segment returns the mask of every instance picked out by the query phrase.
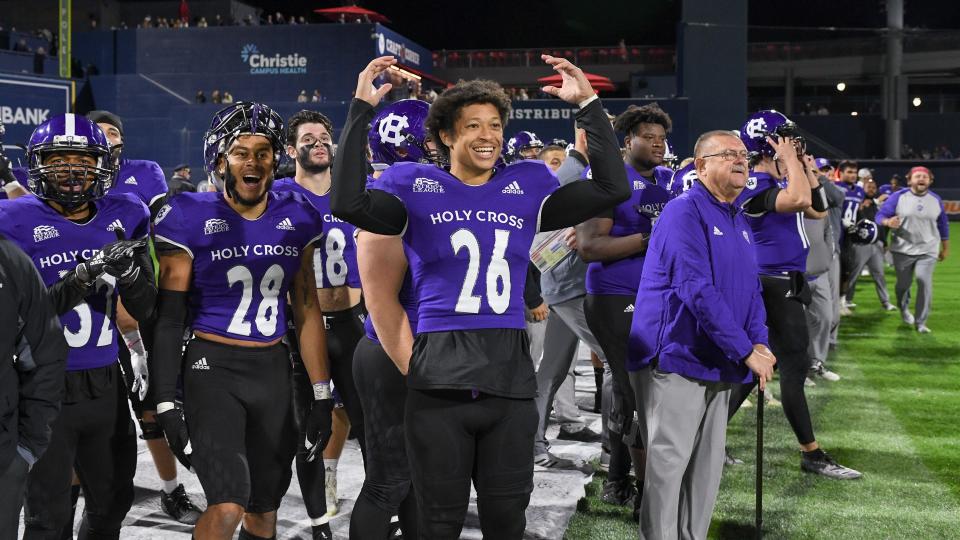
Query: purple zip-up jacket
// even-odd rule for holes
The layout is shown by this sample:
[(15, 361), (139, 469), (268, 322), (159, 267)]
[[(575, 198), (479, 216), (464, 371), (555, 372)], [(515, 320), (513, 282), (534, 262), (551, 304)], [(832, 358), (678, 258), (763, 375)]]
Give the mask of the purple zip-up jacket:
[(769, 344), (751, 227), (739, 207), (718, 201), (698, 180), (692, 188), (667, 204), (653, 230), (637, 295), (629, 342), (628, 370), (635, 371), (649, 365), (657, 359), (657, 369), (700, 380), (742, 383), (752, 381), (752, 374), (744, 362), (751, 352), (754, 344)]

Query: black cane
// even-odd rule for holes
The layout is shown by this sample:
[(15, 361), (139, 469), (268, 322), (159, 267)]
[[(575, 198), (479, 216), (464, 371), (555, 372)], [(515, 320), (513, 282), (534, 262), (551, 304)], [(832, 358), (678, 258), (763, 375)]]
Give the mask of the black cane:
[(758, 388), (757, 426), (756, 453), (756, 462), (755, 469), (756, 473), (755, 484), (756, 501), (755, 502), (755, 516), (756, 538), (760, 540), (763, 536), (762, 531), (762, 506), (763, 502), (762, 495), (763, 445), (763, 433), (765, 392), (763, 388)]

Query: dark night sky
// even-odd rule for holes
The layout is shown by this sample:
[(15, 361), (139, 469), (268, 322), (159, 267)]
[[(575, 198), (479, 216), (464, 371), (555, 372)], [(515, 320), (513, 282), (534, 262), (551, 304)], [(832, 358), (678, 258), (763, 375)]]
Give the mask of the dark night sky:
[[(428, 0), (402, 2), (381, 0), (363, 0), (360, 5), (387, 15), (393, 21), (388, 26), (431, 49), (446, 49), (613, 45), (623, 38), (630, 44), (674, 44), (683, 0), (537, 0), (475, 3)], [(884, 0), (809, 0), (791, 3), (753, 0), (749, 2), (749, 22), (750, 26), (839, 27), (839, 31), (751, 29), (750, 39), (759, 41), (817, 39), (864, 34), (842, 28), (876, 28), (885, 25)], [(939, 28), (960, 28), (960, 3), (917, 0), (905, 0), (905, 23), (907, 27)], [(245, 0), (266, 9), (299, 15), (311, 13), (311, 9), (343, 5), (347, 2), (288, 0)]]

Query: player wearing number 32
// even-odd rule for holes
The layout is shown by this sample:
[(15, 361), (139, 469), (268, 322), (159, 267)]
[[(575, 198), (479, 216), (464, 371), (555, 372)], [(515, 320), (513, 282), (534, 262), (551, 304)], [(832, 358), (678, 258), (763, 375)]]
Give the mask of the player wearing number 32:
[[(160, 259), (160, 287), (153, 366), (160, 422), (173, 452), (187, 466), (194, 466), (209, 504), (194, 529), (196, 538), (231, 538), (242, 519), (240, 538), (273, 537), (276, 529), (276, 511), (291, 479), (291, 466), (298, 442), (291, 406), (291, 367), (286, 346), (280, 341), (286, 331), (284, 304), (289, 290), (304, 363), (314, 387), (314, 402), (308, 420), (306, 448), (325, 444), (330, 432), (332, 404), (327, 363), (325, 333), (316, 294), (312, 244), (321, 238), (323, 219), (300, 194), (270, 192), (283, 144), (283, 121), (274, 111), (262, 104), (241, 102), (217, 112), (205, 137), (205, 158), (208, 172), (224, 183), (224, 193), (183, 193), (170, 200), (155, 219), (155, 233)], [(181, 340), (189, 302), (192, 334), (183, 364), (184, 416), (173, 405), (181, 362)]]
[[(24, 456), (32, 466), (28, 479), (24, 538), (58, 537), (62, 528), (70, 523), (71, 509), (70, 489), (72, 468), (77, 472), (85, 495), (86, 511), (80, 537), (117, 538), (124, 518), (132, 503), (136, 455), (135, 429), (128, 412), (127, 393), (119, 367), (115, 320), (118, 295), (134, 319), (145, 320), (152, 312), (157, 292), (145, 240), (150, 222), (146, 206), (131, 194), (107, 194), (117, 174), (110, 156), (107, 138), (98, 126), (84, 117), (65, 113), (40, 125), (31, 136), (27, 154), (29, 185), (36, 197), (21, 197), (6, 204), (0, 212), (0, 232), (18, 244), (30, 256), (50, 290), (69, 345), (62, 410), (53, 426), (49, 449), (38, 462), (34, 456)], [(137, 240), (117, 240), (128, 236)]]
[(399, 163), (386, 170), (371, 189), (366, 189), (364, 138), (375, 107), (391, 85), (373, 88), (373, 80), (397, 61), (391, 57), (376, 58), (361, 72), (335, 160), (331, 207), (335, 215), (377, 235), (401, 235), (418, 297), (418, 333), (409, 355), (405, 425), (412, 480), (420, 508), (420, 536), (433, 539), (459, 538), (468, 504), (471, 478), (476, 488), (484, 538), (521, 539), (525, 526), (525, 512), (533, 485), (533, 441), (537, 426), (535, 375), (525, 328), (522, 292), (534, 233), (574, 225), (630, 197), (615, 135), (597, 97), (581, 71), (565, 59), (544, 56), (544, 61), (562, 75), (562, 88), (544, 87), (544, 91), (578, 106), (577, 119), (587, 132), (594, 179), (561, 187), (543, 162), (525, 160), (505, 167), (498, 163), (510, 101), (500, 86), (490, 81), (462, 82), (447, 90), (431, 105), (426, 126), (450, 164), (448, 171), (431, 164)]

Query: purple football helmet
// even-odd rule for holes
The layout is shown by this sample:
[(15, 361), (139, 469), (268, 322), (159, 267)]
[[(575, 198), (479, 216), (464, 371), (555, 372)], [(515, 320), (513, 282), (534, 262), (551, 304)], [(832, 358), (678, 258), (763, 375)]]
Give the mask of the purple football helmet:
[[(53, 117), (36, 128), (30, 138), (27, 150), (28, 174), (28, 184), (31, 191), (39, 198), (53, 201), (67, 208), (72, 208), (104, 196), (114, 182), (117, 170), (111, 156), (108, 139), (98, 125), (83, 116), (70, 113)], [(56, 153), (84, 154), (96, 160), (94, 165), (60, 163), (45, 165), (44, 161)], [(91, 185), (86, 189), (82, 189), (83, 184), (92, 179)]]
[(373, 119), (368, 135), (373, 163), (391, 165), (397, 162), (440, 163), (438, 151), (428, 149), (427, 145), (428, 133), (424, 125), (429, 111), (429, 106), (427, 102), (415, 99), (405, 99), (393, 103), (383, 108)]
[(692, 162), (674, 172), (667, 188), (673, 197), (677, 197), (684, 192), (690, 189), (698, 178), (694, 162)]
[(798, 156), (805, 152), (805, 144), (795, 123), (782, 114), (774, 110), (762, 110), (751, 115), (740, 130), (740, 137), (747, 150), (751, 155), (751, 163), (755, 163), (762, 156), (773, 157), (776, 152), (766, 139), (768, 135), (775, 140), (780, 136), (792, 137), (796, 140)]
[(669, 167), (673, 167), (678, 158), (678, 156), (673, 152), (668, 140), (665, 140), (664, 143), (665, 147), (663, 156), (663, 160), (665, 164)]
[(879, 229), (877, 225), (874, 221), (865, 218), (859, 220), (854, 227), (853, 233), (851, 236), (853, 242), (859, 244), (871, 244), (877, 241), (879, 234)]
[(266, 137), (270, 142), (274, 152), (274, 175), (279, 167), (284, 148), (284, 126), (282, 118), (267, 105), (253, 102), (238, 102), (220, 110), (216, 113), (204, 138), (204, 151), (205, 169), (214, 184), (221, 190), (225, 186), (219, 185), (221, 181), (215, 173), (220, 158), (239, 135), (260, 135)]
[(520, 131), (508, 140), (506, 144), (506, 150), (505, 155), (507, 163), (528, 159), (522, 156), (522, 151), (533, 148), (539, 152), (544, 146), (543, 142), (539, 139), (535, 133), (528, 131)]

